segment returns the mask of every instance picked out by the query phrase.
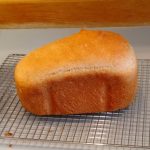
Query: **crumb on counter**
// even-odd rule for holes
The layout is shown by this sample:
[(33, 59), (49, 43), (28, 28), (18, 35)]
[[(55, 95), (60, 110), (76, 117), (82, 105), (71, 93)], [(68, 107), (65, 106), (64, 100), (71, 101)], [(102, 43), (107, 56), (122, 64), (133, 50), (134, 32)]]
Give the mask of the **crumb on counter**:
[(11, 148), (12, 146), (12, 144), (7, 145)]

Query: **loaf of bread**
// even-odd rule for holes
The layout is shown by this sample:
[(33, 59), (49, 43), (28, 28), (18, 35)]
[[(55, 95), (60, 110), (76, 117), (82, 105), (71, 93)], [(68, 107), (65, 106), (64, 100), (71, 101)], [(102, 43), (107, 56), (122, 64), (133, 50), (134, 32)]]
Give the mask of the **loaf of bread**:
[(17, 91), (21, 102), (25, 109), (30, 112), (37, 115), (56, 115), (75, 114), (90, 113), (111, 111), (115, 111), (119, 109), (125, 108), (133, 101), (136, 90), (137, 82), (137, 64), (135, 55), (133, 49), (126, 39), (125, 39), (119, 34), (108, 31), (81, 30), (80, 32), (64, 38), (57, 40), (31, 52), (18, 63), (15, 70), (15, 79)]

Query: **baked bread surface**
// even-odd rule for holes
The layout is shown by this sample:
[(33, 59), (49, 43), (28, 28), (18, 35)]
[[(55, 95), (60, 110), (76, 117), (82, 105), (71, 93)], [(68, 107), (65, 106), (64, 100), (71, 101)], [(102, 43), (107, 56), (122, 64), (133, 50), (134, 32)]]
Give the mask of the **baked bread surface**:
[(113, 111), (127, 107), (133, 100), (135, 94), (137, 83), (137, 67), (136, 58), (133, 49), (126, 39), (125, 39), (119, 34), (108, 31), (81, 30), (80, 32), (53, 42), (42, 47), (32, 51), (17, 64), (15, 71), (15, 77), (17, 92), (23, 106), (30, 112), (37, 115), (57, 115), (72, 114), (89, 113)]

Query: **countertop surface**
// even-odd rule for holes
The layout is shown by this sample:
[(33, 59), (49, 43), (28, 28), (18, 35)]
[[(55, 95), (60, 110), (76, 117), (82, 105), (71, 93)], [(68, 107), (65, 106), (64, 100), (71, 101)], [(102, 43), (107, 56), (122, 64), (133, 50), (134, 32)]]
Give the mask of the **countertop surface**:
[[(7, 29), (0, 30), (0, 64), (3, 64), (2, 63), (9, 53), (10, 54), (14, 54), (16, 53), (21, 54), (25, 54), (34, 49), (54, 40), (71, 34), (80, 30), (79, 28), (60, 28), (58, 29), (52, 28), (50, 29), (13, 29), (5, 30)], [(93, 28), (92, 30), (98, 29), (109, 30), (117, 32), (121, 34), (129, 40), (135, 50), (138, 59), (150, 59), (150, 27), (125, 27), (119, 28), (116, 27), (112, 28)], [(70, 145), (65, 144), (61, 144), (57, 143), (59, 144), (53, 144), (51, 149), (61, 149), (116, 149), (122, 149), (118, 147), (116, 147), (118, 148), (106, 146), (94, 146), (90, 145), (90, 146), (85, 145), (83, 146), (79, 145), (75, 145), (69, 144)], [(33, 147), (27, 146), (29, 147), (20, 146), (16, 146), (8, 147), (10, 146), (3, 144), (5, 145), (0, 145), (0, 150), (40, 150), (41, 148), (39, 147)], [(50, 149), (51, 148), (42, 148), (44, 150)]]

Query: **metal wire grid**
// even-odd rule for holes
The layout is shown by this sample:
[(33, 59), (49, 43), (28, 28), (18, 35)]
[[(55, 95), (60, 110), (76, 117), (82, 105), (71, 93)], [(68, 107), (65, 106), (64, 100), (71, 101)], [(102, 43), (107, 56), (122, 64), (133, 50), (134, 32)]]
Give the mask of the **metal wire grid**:
[(150, 103), (149, 99), (150, 95), (150, 60), (138, 60), (138, 90), (135, 99), (134, 103), (126, 109), (115, 112), (100, 113), (94, 114), (77, 115), (59, 116), (48, 116), (42, 117), (36, 116), (28, 112), (26, 112), (24, 108), (22, 108), (18, 98), (16, 92), (13, 76), (14, 72), (14, 68), (17, 63), (24, 55), (17, 54), (13, 54), (8, 56), (0, 68), (0, 143), (9, 143), (12, 139), (14, 144), (22, 144), (44, 146), (48, 146), (48, 143), (54, 142), (86, 144), (99, 144), (132, 147), (150, 148)]

